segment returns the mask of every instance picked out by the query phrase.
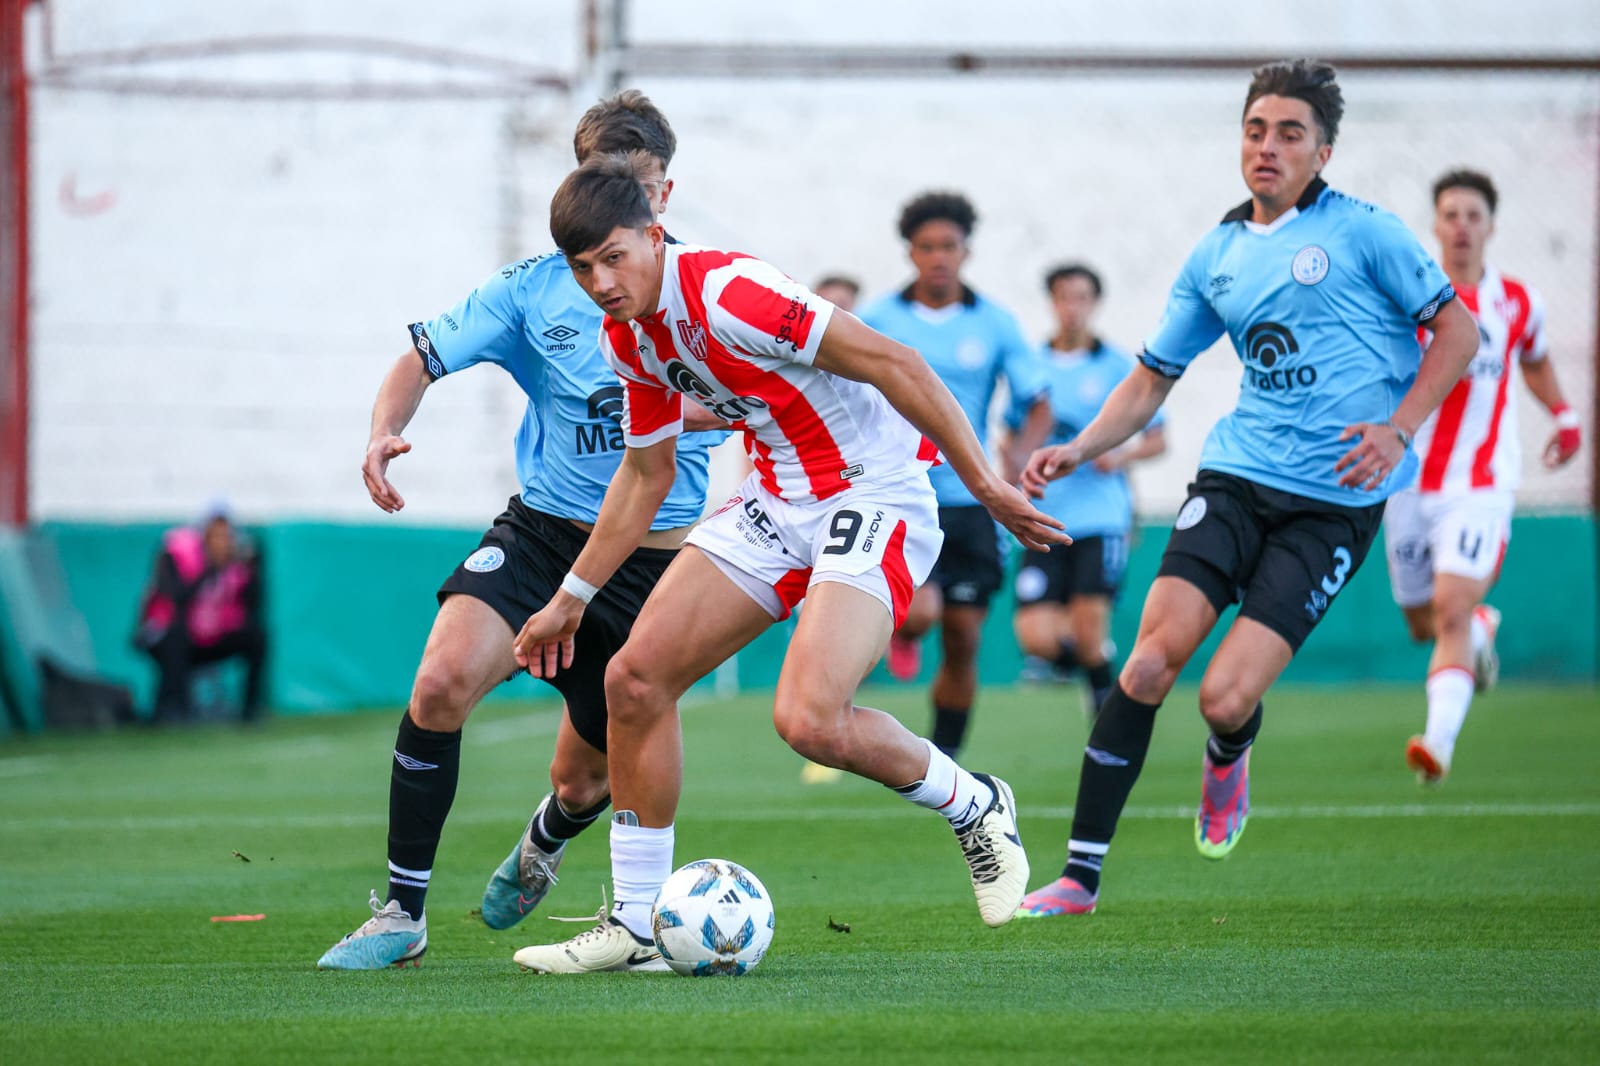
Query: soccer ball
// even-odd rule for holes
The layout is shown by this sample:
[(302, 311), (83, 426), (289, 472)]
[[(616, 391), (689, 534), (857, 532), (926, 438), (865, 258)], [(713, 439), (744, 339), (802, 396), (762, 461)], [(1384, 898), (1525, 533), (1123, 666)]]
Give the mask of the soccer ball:
[(754, 874), (734, 862), (722, 859), (703, 859), (680, 867), (663, 883), (652, 912), (653, 940), (662, 957), (675, 972), (691, 976), (742, 975), (756, 967), (770, 946), (774, 929), (774, 910), (766, 889)]

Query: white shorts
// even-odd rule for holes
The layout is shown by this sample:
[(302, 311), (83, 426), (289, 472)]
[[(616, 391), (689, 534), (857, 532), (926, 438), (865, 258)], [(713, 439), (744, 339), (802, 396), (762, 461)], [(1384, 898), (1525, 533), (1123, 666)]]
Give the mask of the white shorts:
[(1394, 602), (1405, 608), (1420, 606), (1432, 601), (1434, 573), (1445, 573), (1480, 581), (1496, 575), (1508, 544), (1514, 500), (1512, 493), (1504, 491), (1423, 494), (1408, 488), (1389, 497), (1384, 516), (1385, 545)]
[(760, 486), (758, 474), (752, 473), (726, 503), (692, 530), (685, 542), (702, 550), (734, 582), (778, 620), (785, 619), (815, 583), (834, 580), (876, 596), (891, 614), (897, 627), (903, 621), (913, 592), (926, 580), (943, 543), (934, 493), (925, 476), (888, 486), (859, 486), (817, 503), (798, 505), (781, 500)]

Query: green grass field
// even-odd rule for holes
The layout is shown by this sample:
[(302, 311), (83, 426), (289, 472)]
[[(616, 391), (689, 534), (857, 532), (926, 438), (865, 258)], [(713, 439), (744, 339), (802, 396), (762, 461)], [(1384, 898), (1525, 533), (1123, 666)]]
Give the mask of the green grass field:
[[(1600, 1056), (1600, 707), (1595, 689), (1505, 688), (1479, 700), (1445, 788), (1422, 793), (1401, 764), (1402, 743), (1421, 723), (1420, 688), (1300, 688), (1273, 693), (1253, 764), (1255, 809), (1244, 842), (1226, 863), (1202, 861), (1191, 842), (1202, 730), (1191, 689), (1174, 694), (1109, 860), (1099, 914), (986, 928), (978, 920), (959, 853), (942, 821), (859, 779), (803, 786), (799, 761), (772, 733), (766, 696), (685, 707), (688, 782), (676, 837), (678, 861), (719, 854), (750, 865), (774, 894), (777, 938), (763, 965), (746, 979), (692, 980), (669, 974), (534, 977), (509, 961), (516, 947), (585, 929), (533, 917), (509, 933), (492, 933), (473, 917), (483, 885), (544, 789), (555, 709), (486, 708), (468, 727), (460, 792), (434, 872), (428, 953), (420, 970), (319, 974), (317, 955), (366, 916), (367, 890), (383, 886), (389, 755), (397, 712), (166, 732), (46, 738), (0, 745), (0, 1062), (603, 1062), (719, 1060), (737, 1062), (1595, 1062)], [(1084, 733), (1076, 688), (997, 688), (984, 693), (965, 764), (1002, 773), (1015, 786), (1036, 885), (1059, 872)], [(592, 914), (608, 874), (603, 828), (572, 846), (545, 914)], [(863, 697), (923, 727), (923, 694), (909, 689), (872, 689)], [(213, 924), (212, 915), (265, 914), (260, 922)]]

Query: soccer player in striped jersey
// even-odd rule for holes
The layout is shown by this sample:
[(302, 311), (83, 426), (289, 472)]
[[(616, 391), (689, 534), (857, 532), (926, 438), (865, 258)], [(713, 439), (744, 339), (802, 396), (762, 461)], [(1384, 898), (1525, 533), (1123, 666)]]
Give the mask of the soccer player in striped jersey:
[(1475, 693), (1492, 685), (1499, 671), (1495, 642), (1501, 614), (1484, 601), (1497, 576), (1509, 541), (1514, 492), (1521, 472), (1515, 372), (1554, 419), (1554, 428), (1541, 457), (1549, 469), (1568, 463), (1581, 447), (1579, 415), (1566, 403), (1547, 350), (1544, 301), (1537, 291), (1486, 263), (1486, 245), (1493, 233), (1498, 194), (1487, 174), (1461, 168), (1442, 175), (1434, 184), (1434, 228), (1444, 266), (1461, 302), (1475, 318), (1479, 341), (1476, 354), (1439, 409), (1419, 427), (1415, 443), (1423, 464), (1417, 484), (1391, 497), (1385, 517), (1385, 540), (1392, 590), (1415, 642), (1434, 644), (1425, 684), (1426, 720), (1424, 732), (1408, 740), (1405, 759), (1424, 784), (1438, 784), (1451, 768), (1455, 745)]
[[(371, 898), (372, 918), (321, 956), (319, 969), (370, 969), (416, 962), (428, 946), (424, 905), (436, 852), (458, 783), (462, 727), (479, 700), (518, 671), (509, 638), (553, 594), (597, 518), (604, 490), (622, 457), (621, 389), (598, 349), (600, 316), (558, 253), (508, 264), (447, 312), (411, 327), (412, 344), (390, 369), (376, 399), (363, 474), (372, 501), (386, 512), (399, 511), (405, 502), (388, 478), (388, 464), (412, 448), (401, 436), (429, 387), (440, 378), (486, 361), (502, 366), (528, 396), (528, 406), (515, 443), (520, 489), (474, 551), (439, 588), (439, 607), (395, 743), (390, 788), (387, 901)], [(552, 787), (485, 889), (481, 915), (491, 928), (508, 928), (534, 909), (553, 883), (568, 841), (601, 816), (608, 804), (604, 672), (609, 655), (620, 647), (648, 593), (703, 510), (708, 477), (707, 448), (726, 433), (687, 434), (670, 472), (672, 484), (641, 541), (586, 621), (584, 653), (571, 672), (549, 681), (566, 699), (549, 770)], [(667, 118), (641, 93), (628, 89), (595, 105), (580, 119), (573, 142), (578, 159), (620, 148), (644, 151), (646, 188), (656, 210), (664, 209), (672, 186), (665, 173), (676, 146)], [(639, 965), (665, 969), (658, 957)], [(700, 429), (721, 425), (707, 416)]]
[(995, 927), (1011, 919), (1024, 893), (1027, 867), (1010, 790), (1001, 779), (968, 771), (885, 713), (854, 704), (855, 689), (876, 664), (943, 540), (927, 470), (944, 456), (990, 513), (1032, 549), (1068, 541), (1061, 528), (994, 472), (959, 405), (916, 352), (883, 336), (760, 260), (713, 249), (665, 243), (630, 158), (608, 157), (587, 163), (567, 178), (551, 203), (551, 230), (580, 283), (606, 314), (604, 350), (623, 382), (626, 456), (609, 488), (594, 532), (550, 605), (530, 619), (515, 641), (519, 659), (536, 676), (558, 675), (572, 659), (585, 607), (639, 540), (669, 487), (686, 406), (700, 406), (743, 432), (754, 470), (731, 499), (692, 532), (607, 672), (614, 906), (596, 927), (562, 944), (528, 946), (515, 954), (518, 964), (541, 973), (610, 970), (651, 947), (651, 902), (673, 867), (673, 825), (683, 771), (677, 700), (692, 684), (806, 600), (785, 654), (772, 714), (778, 733), (803, 757), (880, 782), (949, 821), (966, 860), (983, 922)]
[[(1237, 843), (1248, 819), (1248, 756), (1262, 720), (1262, 698), (1364, 559), (1378, 532), (1385, 499), (1416, 476), (1410, 439), (1462, 372), (1476, 345), (1474, 327), (1442, 271), (1394, 215), (1329, 188), (1319, 175), (1332, 152), (1344, 104), (1332, 66), (1307, 60), (1268, 64), (1254, 72), (1242, 114), (1241, 171), (1251, 195), (1196, 245), (1173, 287), (1164, 317), (1143, 348), (1139, 368), (1114, 389), (1100, 413), (1073, 441), (1034, 453), (1022, 481), (1035, 494), (1144, 428), (1189, 364), (1226, 332), (1244, 367), (1237, 408), (1213, 428), (1143, 609), (1137, 640), (1097, 718), (1085, 750), (1063, 877), (1029, 894), (1023, 913), (1042, 916), (1091, 913), (1097, 906), (1101, 869), (1119, 818), (1148, 751), (1157, 711), (1183, 668), (1232, 602), (1240, 607), (1200, 680), (1199, 704), (1211, 734), (1204, 750), (1195, 844), (1205, 858), (1223, 859)], [(1421, 356), (1414, 338), (1419, 323), (1435, 331), (1435, 343)]]
[[(897, 224), (917, 275), (903, 290), (874, 302), (861, 313), (862, 322), (919, 352), (955, 397), (980, 440), (987, 437), (991, 403), (1002, 378), (1014, 404), (1021, 404), (1033, 414), (1019, 433), (1006, 471), (1013, 481), (1023, 459), (1044, 440), (1050, 421), (1038, 362), (1011, 312), (971, 289), (961, 277), (977, 215), (969, 199), (954, 192), (928, 192), (905, 204)], [(977, 663), (981, 633), (991, 599), (1003, 582), (1002, 545), (993, 521), (954, 470), (939, 467), (931, 475), (945, 539), (929, 580), (917, 590), (906, 618), (889, 643), (887, 665), (891, 675), (906, 681), (916, 676), (920, 667), (920, 640), (938, 622), (942, 657), (929, 692), (933, 710), (931, 740), (953, 757), (964, 743), (978, 689)]]

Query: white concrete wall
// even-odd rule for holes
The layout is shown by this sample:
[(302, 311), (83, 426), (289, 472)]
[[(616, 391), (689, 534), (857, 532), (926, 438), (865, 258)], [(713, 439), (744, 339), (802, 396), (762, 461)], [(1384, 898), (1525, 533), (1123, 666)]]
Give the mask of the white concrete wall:
[[(484, 101), (284, 102), (113, 95), (44, 87), (34, 94), (34, 298), (32, 511), (36, 518), (183, 516), (219, 492), (255, 518), (378, 519), (358, 477), (372, 396), (412, 321), (446, 307), (502, 262), (546, 248), (546, 199), (570, 164), (570, 127), (595, 94)], [(1132, 347), (1157, 318), (1172, 275), (1196, 239), (1245, 193), (1237, 173), (1237, 124), (1245, 77), (1123, 76), (1039, 80), (981, 79), (754, 81), (664, 78), (641, 84), (671, 116), (681, 141), (668, 224), (683, 238), (760, 253), (801, 279), (842, 268), (879, 292), (908, 274), (893, 224), (901, 202), (927, 187), (961, 188), (981, 210), (970, 281), (1014, 308), (1033, 334), (1047, 328), (1040, 273), (1061, 258), (1088, 258), (1106, 274), (1103, 333)], [(1600, 90), (1595, 80), (1548, 76), (1403, 77), (1347, 74), (1348, 114), (1328, 177), (1339, 187), (1392, 208), (1426, 236), (1430, 179), (1456, 163), (1486, 167), (1504, 189), (1495, 260), (1547, 292), (1555, 349), (1575, 405), (1588, 411), (1593, 362)], [(913, 4), (820, 4), (804, 23), (772, 19), (765, 4), (638, 3), (629, 27), (670, 40), (948, 43), (1306, 51), (1414, 47), (1596, 51), (1600, 39), (1592, 3), (1538, 0), (1507, 24), (1495, 3), (1289, 5), (1140, 4), (1131, 15), (1087, 4)], [(113, 6), (53, 3), (56, 55), (237, 34), (365, 33), (571, 69), (579, 62), (577, 5), (387, 3), (208, 5), (192, 0)], [(510, 447), (522, 400), (507, 376), (483, 367), (431, 389), (409, 435), (416, 447), (393, 471), (410, 504), (403, 520), (475, 524), (492, 515), (515, 486)], [(1146, 510), (1175, 508), (1206, 429), (1232, 402), (1238, 366), (1224, 343), (1190, 372), (1169, 404), (1174, 450), (1139, 477)], [(351, 55), (319, 54), (129, 68), (129, 74), (364, 84), (375, 78), (471, 78), (479, 75)], [(1585, 469), (1540, 476), (1530, 458), (1526, 500), (1579, 503), (1588, 491)], [(1523, 410), (1531, 452), (1547, 426), (1540, 411)]]

